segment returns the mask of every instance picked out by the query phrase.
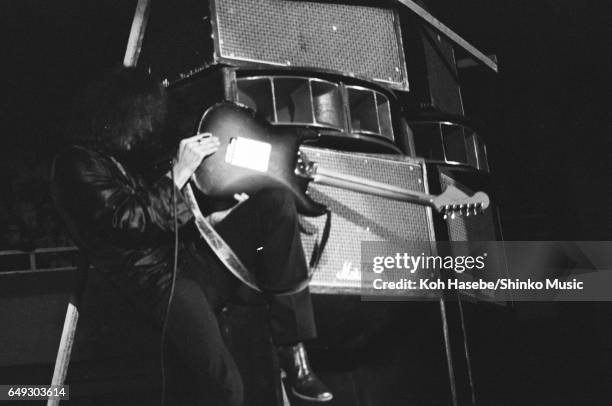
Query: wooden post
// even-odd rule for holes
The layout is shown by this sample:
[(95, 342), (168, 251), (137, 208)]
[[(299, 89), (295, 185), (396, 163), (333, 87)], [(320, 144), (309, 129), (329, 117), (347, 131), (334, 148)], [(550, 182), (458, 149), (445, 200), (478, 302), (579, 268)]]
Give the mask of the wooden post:
[(138, 0), (133, 20), (123, 63), (125, 67), (132, 67), (137, 65), (148, 20), (150, 8), (150, 0)]
[[(75, 336), (79, 314), (76, 304), (71, 300), (68, 305), (59, 347), (56, 359), (51, 385), (57, 386), (61, 386), (64, 384), (67, 372)], [(47, 406), (57, 406), (60, 401), (60, 397), (48, 397)]]
[[(79, 317), (79, 310), (88, 276), (89, 268), (89, 262), (81, 251), (77, 260), (76, 278), (76, 282), (69, 300), (55, 364), (51, 385), (60, 386), (64, 385), (69, 365)], [(48, 397), (47, 406), (57, 406), (60, 401), (60, 397)]]

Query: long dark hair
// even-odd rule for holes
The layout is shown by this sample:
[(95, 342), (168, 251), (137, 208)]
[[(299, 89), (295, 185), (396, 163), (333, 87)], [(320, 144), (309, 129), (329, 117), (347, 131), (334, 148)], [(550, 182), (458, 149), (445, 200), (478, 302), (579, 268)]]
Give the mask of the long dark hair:
[(111, 71), (100, 80), (88, 86), (82, 97), (78, 98), (74, 110), (75, 114), (71, 137), (73, 142), (103, 152), (115, 155), (138, 155), (147, 160), (153, 151), (160, 150), (162, 145), (162, 134), (167, 112), (166, 93), (162, 86), (141, 69), (120, 67)]

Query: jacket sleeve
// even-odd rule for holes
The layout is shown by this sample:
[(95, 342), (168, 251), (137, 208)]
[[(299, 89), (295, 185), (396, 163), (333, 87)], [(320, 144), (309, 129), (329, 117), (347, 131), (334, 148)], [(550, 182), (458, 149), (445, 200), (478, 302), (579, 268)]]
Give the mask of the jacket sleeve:
[(176, 199), (177, 225), (181, 226), (189, 221), (192, 215), (185, 203), (180, 192), (169, 177), (164, 176), (153, 183), (147, 183), (140, 177), (123, 172), (114, 162), (100, 154), (78, 148), (74, 148), (69, 152), (56, 158), (52, 177), (57, 179), (59, 201), (69, 216), (75, 219), (76, 227), (82, 233), (94, 232), (98, 237), (109, 238), (108, 243), (125, 248), (139, 248), (156, 245), (161, 241), (172, 241), (174, 230), (174, 215), (173, 192)]

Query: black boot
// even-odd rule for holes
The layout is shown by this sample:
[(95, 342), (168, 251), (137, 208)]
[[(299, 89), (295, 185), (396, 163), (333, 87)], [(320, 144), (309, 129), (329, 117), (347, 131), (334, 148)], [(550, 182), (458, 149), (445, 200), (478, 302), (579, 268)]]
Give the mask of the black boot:
[(278, 354), (281, 368), (285, 373), (294, 395), (305, 400), (316, 402), (327, 402), (332, 400), (333, 395), (329, 390), (319, 379), (310, 368), (305, 348), (302, 342), (298, 344), (278, 347)]

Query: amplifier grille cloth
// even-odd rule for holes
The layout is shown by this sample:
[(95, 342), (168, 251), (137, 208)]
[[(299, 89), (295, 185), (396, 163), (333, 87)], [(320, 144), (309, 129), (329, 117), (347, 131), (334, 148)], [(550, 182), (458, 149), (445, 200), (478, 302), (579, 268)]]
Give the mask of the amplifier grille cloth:
[(323, 69), (353, 74), (370, 79), (387, 82), (392, 86), (407, 89), (407, 78), (404, 59), (395, 24), (395, 16), (392, 10), (369, 7), (294, 1), (262, 0), (255, 1), (235, 0), (215, 1), (218, 41), (221, 58), (271, 64)]
[[(359, 276), (362, 241), (430, 241), (430, 218), (424, 206), (391, 200), (316, 184), (310, 184), (309, 193), (313, 199), (328, 206), (333, 211), (332, 226), (329, 241), (310, 285), (313, 292), (320, 293), (359, 293), (360, 281)], [(325, 168), (339, 172), (387, 183), (395, 186), (424, 191), (422, 169), (420, 164), (402, 159), (385, 159), (378, 156), (343, 152), (307, 147), (300, 148), (309, 158)], [(301, 217), (302, 224), (308, 229), (323, 230), (324, 216), (317, 218)], [(316, 238), (302, 234), (302, 242), (308, 256), (311, 252)]]

